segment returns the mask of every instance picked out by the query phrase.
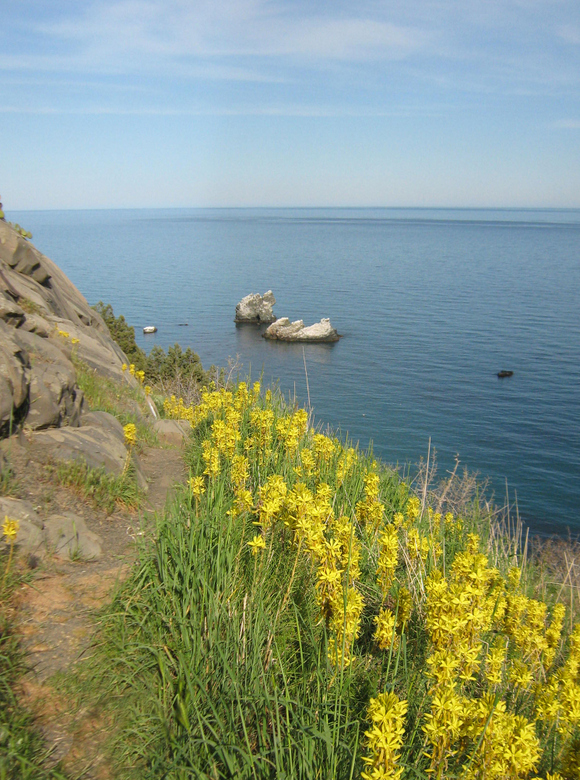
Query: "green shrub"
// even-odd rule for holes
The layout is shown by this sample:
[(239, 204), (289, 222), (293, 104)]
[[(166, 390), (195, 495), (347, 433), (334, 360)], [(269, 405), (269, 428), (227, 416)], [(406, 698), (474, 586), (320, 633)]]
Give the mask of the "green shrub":
[(194, 382), (201, 385), (209, 382), (208, 374), (203, 369), (199, 356), (189, 346), (184, 352), (178, 343), (168, 348), (167, 352), (157, 345), (153, 347), (149, 356), (136, 344), (134, 328), (127, 323), (123, 315), (116, 317), (111, 305), (100, 302), (93, 307), (103, 318), (112, 338), (123, 351), (136, 370), (143, 370), (145, 374), (145, 381), (152, 384), (160, 382), (165, 385), (175, 380), (186, 383)]
[(93, 308), (100, 314), (108, 328), (112, 338), (138, 370), (145, 370), (147, 361), (147, 357), (142, 349), (136, 344), (134, 327), (130, 326), (126, 321), (123, 315), (115, 316), (112, 306), (99, 301)]

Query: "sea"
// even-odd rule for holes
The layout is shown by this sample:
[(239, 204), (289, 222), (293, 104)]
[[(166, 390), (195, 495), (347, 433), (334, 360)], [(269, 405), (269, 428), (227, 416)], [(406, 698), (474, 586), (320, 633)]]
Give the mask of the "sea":
[[(233, 366), (234, 373), (278, 384), (283, 393), (313, 406), (316, 422), (365, 447), (372, 443), (375, 455), (412, 477), (420, 460), (436, 464), (438, 478), (443, 479), (455, 468), (477, 473), (486, 486), (486, 496), (501, 505), (507, 501), (534, 534), (580, 535), (580, 210), (446, 209), (260, 209), (81, 210), (12, 212), (6, 216), (33, 233), (33, 243), (59, 265), (91, 303), (108, 302), (134, 326), (138, 344), (148, 352), (153, 345), (193, 347), (205, 366)], [(275, 314), (311, 324), (327, 316), (342, 336), (338, 343), (302, 345), (266, 341), (258, 327), (234, 324), (235, 306), (246, 294), (271, 290), (276, 297)], [(146, 337), (141, 330), (148, 325), (157, 325), (158, 333)], [(498, 371), (514, 371), (510, 378), (497, 378)]]

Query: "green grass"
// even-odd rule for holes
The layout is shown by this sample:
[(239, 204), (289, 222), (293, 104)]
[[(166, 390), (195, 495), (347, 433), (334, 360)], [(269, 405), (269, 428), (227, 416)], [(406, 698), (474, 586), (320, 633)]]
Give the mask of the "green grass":
[(147, 446), (151, 447), (158, 446), (158, 438), (146, 416), (150, 413), (144, 392), (141, 387), (134, 387), (124, 382), (119, 382), (103, 377), (78, 358), (73, 357), (78, 385), (83, 392), (87, 403), (91, 411), (104, 411), (116, 417), (122, 425), (133, 423), (137, 428), (137, 447)]
[(0, 472), (0, 496), (8, 496), (15, 495), (18, 491), (18, 481), (16, 478), (8, 460), (6, 460)]
[[(115, 754), (119, 763), (115, 777), (173, 780), (200, 779), (276, 780), (280, 778), (312, 780), (352, 780), (363, 772), (369, 699), (390, 691), (409, 704), (400, 762), (405, 780), (429, 778), (428, 741), (422, 728), (431, 711), (434, 684), (425, 673), (433, 648), (426, 622), (426, 580), (436, 570), (449, 577), (454, 563), (470, 543), (470, 534), (477, 533), (479, 548), (500, 580), (514, 564), (522, 569), (525, 595), (538, 596), (553, 604), (557, 595), (538, 574), (536, 564), (527, 561), (520, 526), (502, 525), (495, 509), (486, 503), (468, 474), (436, 489), (416, 490), (424, 504), (412, 527), (432, 545), (422, 564), (403, 543), (407, 532), (401, 525), (401, 552), (396, 575), (412, 595), (414, 609), (396, 645), (381, 651), (374, 638), (375, 619), (386, 604), (397, 614), (397, 583), (384, 595), (377, 577), (377, 528), (353, 520), (361, 551), (357, 589), (364, 599), (359, 633), (349, 648), (339, 648), (339, 658), (352, 657), (351, 665), (329, 663), (328, 651), (334, 628), (316, 600), (321, 565), (301, 548), (290, 518), (282, 513), (264, 537), (266, 548), (254, 557), (248, 543), (260, 531), (258, 518), (262, 501), (259, 490), (272, 474), (282, 476), (289, 490), (300, 481), (313, 491), (324, 482), (331, 487), (334, 516), (358, 517), (356, 506), (365, 500), (365, 475), (377, 473), (385, 527), (408, 508), (413, 491), (398, 473), (375, 461), (372, 452), (360, 453), (343, 479), (336, 476), (341, 451), (318, 461), (317, 472), (305, 473), (301, 451), (314, 448), (312, 431), (307, 432), (294, 453), (284, 445), (282, 434), (275, 433), (259, 457), (251, 456), (248, 482), (255, 496), (253, 509), (235, 517), (232, 478), (224, 458), (220, 473), (206, 480), (207, 491), (196, 499), (185, 485), (158, 521), (155, 537), (143, 542), (137, 566), (103, 616), (89, 684), (100, 695), (102, 704), (111, 710), (118, 727)], [(204, 473), (203, 440), (212, 434), (212, 416), (196, 426), (185, 455), (192, 476)], [(449, 753), (445, 780), (457, 779), (479, 747), (476, 739), (465, 737), (460, 749)], [(521, 692), (507, 684), (501, 692), (510, 713), (532, 717), (534, 690)], [(537, 775), (554, 770), (566, 741), (548, 732), (542, 734), (542, 759)], [(466, 701), (477, 702), (489, 688), (482, 672), (457, 687)], [(291, 411), (276, 394), (269, 403), (278, 421)], [(242, 415), (240, 453), (251, 431), (247, 409)], [(434, 513), (452, 509), (455, 520), (448, 528)], [(482, 649), (495, 639), (491, 631), (482, 638)], [(350, 559), (342, 573), (348, 582)]]
[(108, 473), (102, 468), (98, 469), (92, 469), (83, 461), (62, 461), (47, 466), (52, 478), (60, 484), (68, 487), (89, 501), (95, 506), (111, 513), (119, 506), (132, 510), (138, 509), (143, 499), (143, 495), (136, 482), (134, 467), (130, 461), (125, 472), (119, 476)]
[[(11, 598), (20, 583), (20, 577), (12, 570), (6, 579), (3, 591), (0, 595), (0, 780), (64, 780), (64, 776), (58, 768), (50, 769), (42, 768), (48, 757), (40, 736), (36, 730), (33, 717), (22, 708), (18, 693), (17, 680), (26, 670), (13, 623), (13, 613)], [(2, 554), (0, 558), (0, 574), (3, 576), (7, 562)]]

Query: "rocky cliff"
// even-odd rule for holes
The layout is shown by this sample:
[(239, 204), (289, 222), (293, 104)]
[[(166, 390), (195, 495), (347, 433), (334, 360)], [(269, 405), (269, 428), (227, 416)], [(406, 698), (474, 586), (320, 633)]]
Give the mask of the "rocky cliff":
[[(67, 460), (85, 462), (90, 468), (102, 468), (110, 474), (120, 475), (126, 473), (128, 461), (132, 460), (138, 484), (145, 490), (147, 485), (131, 448), (127, 446), (122, 424), (104, 411), (91, 411), (78, 382), (78, 373), (81, 369), (94, 383), (105, 382), (122, 385), (138, 397), (139, 383), (121, 367), (129, 361), (112, 339), (104, 322), (61, 270), (4, 221), (0, 219), (0, 468), (5, 468), (5, 454), (16, 447), (36, 462)], [(135, 402), (134, 414), (142, 416), (146, 405)]]
[(67, 425), (78, 427), (83, 409), (82, 394), (76, 384), (75, 371), (71, 358), (73, 353), (100, 375), (123, 381), (122, 365), (127, 358), (112, 340), (102, 319), (60, 269), (6, 223), (0, 219), (0, 433), (5, 436), (11, 426), (26, 424), (31, 431)]

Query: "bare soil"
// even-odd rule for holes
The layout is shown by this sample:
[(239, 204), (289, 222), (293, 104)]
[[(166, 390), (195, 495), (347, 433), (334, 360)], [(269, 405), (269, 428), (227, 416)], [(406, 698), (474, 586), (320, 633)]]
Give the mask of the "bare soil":
[(21, 586), (15, 600), (18, 630), (29, 670), (20, 681), (23, 703), (33, 712), (49, 753), (48, 766), (59, 765), (71, 777), (89, 780), (108, 780), (114, 776), (104, 747), (112, 727), (101, 714), (74, 700), (61, 681), (78, 671), (95, 631), (95, 614), (111, 597), (116, 585), (125, 578), (136, 558), (136, 540), (151, 527), (153, 514), (162, 510), (173, 485), (184, 480), (184, 469), (181, 451), (169, 449), (149, 449), (139, 457), (150, 487), (143, 511), (134, 514), (119, 509), (109, 516), (67, 489), (51, 482), (45, 465), (35, 460), (34, 451), (14, 445), (9, 454), (16, 480), (16, 497), (28, 500), (42, 513), (73, 511), (84, 519), (88, 528), (102, 538), (103, 555), (95, 561), (75, 561), (52, 558), (41, 560), (34, 558), (26, 563), (35, 570), (30, 580)]

